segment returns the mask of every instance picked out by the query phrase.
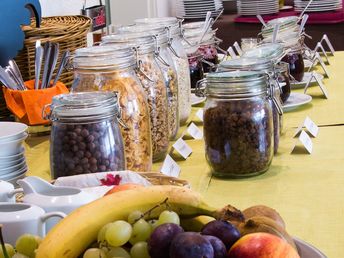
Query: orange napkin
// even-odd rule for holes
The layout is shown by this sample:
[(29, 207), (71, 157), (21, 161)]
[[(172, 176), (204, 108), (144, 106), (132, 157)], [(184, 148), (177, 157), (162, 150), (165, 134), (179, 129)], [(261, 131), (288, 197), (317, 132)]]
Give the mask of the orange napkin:
[(23, 91), (7, 89), (8, 88), (3, 87), (4, 98), (5, 98), (7, 107), (20, 121), (28, 125), (43, 125), (48, 124), (51, 122), (42, 118), (42, 111), (44, 106), (51, 103), (54, 96), (61, 94), (68, 93), (69, 91), (65, 85), (61, 82), (57, 82), (54, 87), (44, 89), (34, 90), (34, 80), (31, 80), (24, 83), (28, 89), (28, 90)]

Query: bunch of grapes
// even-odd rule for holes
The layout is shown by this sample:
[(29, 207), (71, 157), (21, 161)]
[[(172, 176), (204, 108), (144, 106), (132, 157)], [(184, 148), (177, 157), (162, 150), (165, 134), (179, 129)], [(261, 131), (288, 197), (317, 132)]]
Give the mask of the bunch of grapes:
[(157, 220), (153, 220), (145, 219), (145, 214), (139, 211), (132, 212), (128, 217), (127, 221), (120, 220), (104, 225), (98, 233), (98, 240), (96, 245), (86, 250), (83, 255), (83, 258), (202, 258), (226, 258), (229, 249), (240, 237), (239, 231), (229, 222), (217, 220), (212, 221), (203, 227), (202, 232), (185, 232), (180, 225), (180, 218), (176, 212), (165, 210), (159, 216)]
[(35, 256), (35, 252), (39, 245), (42, 239), (38, 236), (33, 235), (29, 234), (24, 234), (18, 238), (15, 244), (15, 248), (10, 244), (6, 243), (1, 247), (0, 248), (0, 258), (34, 258)]

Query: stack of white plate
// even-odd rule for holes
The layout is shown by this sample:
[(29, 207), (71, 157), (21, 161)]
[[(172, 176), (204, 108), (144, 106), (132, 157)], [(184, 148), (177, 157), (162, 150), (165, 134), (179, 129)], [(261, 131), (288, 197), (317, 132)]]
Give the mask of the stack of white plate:
[(177, 17), (180, 17), (186, 19), (201, 19), (205, 18), (208, 11), (211, 11), (212, 15), (212, 17), (214, 17), (218, 16), (221, 12), (223, 8), (223, 5), (222, 0), (177, 0), (176, 3), (176, 13)]
[(8, 181), (15, 184), (17, 180), (24, 177), (27, 170), (27, 166), (25, 157), (23, 144), (28, 135), (26, 131), (28, 129), (27, 125), (21, 123), (13, 122), (0, 122), (0, 180)]
[(268, 0), (264, 1), (258, 0), (238, 0), (237, 3), (238, 14), (244, 16), (254, 16), (259, 14), (261, 15), (274, 14), (279, 12), (279, 1), (277, 0)]
[[(334, 11), (339, 10), (343, 8), (342, 1), (343, 0), (313, 0), (313, 1), (307, 9), (306, 12), (317, 12), (330, 11)], [(309, 1), (297, 0), (295, 0), (294, 3), (294, 7), (295, 11), (300, 12), (302, 12), (307, 5)]]

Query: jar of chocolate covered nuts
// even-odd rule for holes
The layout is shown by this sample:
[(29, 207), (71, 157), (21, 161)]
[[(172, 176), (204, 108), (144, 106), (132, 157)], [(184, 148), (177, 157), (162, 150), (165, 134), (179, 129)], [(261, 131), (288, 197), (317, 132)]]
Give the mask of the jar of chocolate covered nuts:
[(207, 99), (204, 110), (204, 133), (206, 158), (211, 168), (214, 175), (219, 177), (238, 178), (247, 177), (262, 174), (269, 168), (273, 155), (273, 130), (272, 109), (269, 100), (270, 96), (268, 92), (268, 78), (266, 74), (257, 72), (243, 71), (228, 72), (210, 73), (202, 83), (206, 83), (205, 92)]
[(120, 113), (116, 94), (109, 92), (105, 93), (99, 92), (92, 92), (89, 93), (62, 94), (54, 97), (50, 109), (50, 113), (48, 116), (52, 122), (50, 158), (52, 178), (82, 174), (99, 172), (125, 170), (125, 161), (124, 150), (121, 133), (118, 122)]

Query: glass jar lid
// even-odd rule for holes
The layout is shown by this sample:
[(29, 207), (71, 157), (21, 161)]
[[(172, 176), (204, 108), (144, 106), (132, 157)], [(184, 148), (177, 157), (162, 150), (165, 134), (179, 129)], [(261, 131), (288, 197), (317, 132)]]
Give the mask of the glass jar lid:
[(154, 52), (155, 48), (155, 41), (153, 37), (151, 36), (144, 36), (143, 37), (141, 33), (125, 33), (121, 34), (113, 34), (102, 37), (102, 41), (101, 46), (114, 46), (118, 45), (129, 46), (133, 48), (137, 49), (139, 54), (146, 54)]
[(273, 64), (269, 59), (259, 58), (240, 58), (236, 59), (233, 59), (224, 61), (219, 64), (219, 70), (223, 71), (228, 70), (241, 70), (262, 71), (271, 71), (273, 68)]
[(50, 107), (51, 112), (50, 114), (50, 118), (52, 121), (61, 120), (75, 120), (90, 121), (107, 118), (113, 116), (118, 116), (120, 112), (119, 109), (117, 93), (113, 92), (83, 92), (79, 93), (63, 94), (53, 97), (51, 106)]
[(176, 17), (157, 17), (155, 18), (143, 18), (134, 20), (135, 23), (138, 24), (156, 24), (169, 25), (173, 25), (180, 22), (179, 21)]
[(267, 25), (274, 26), (278, 24), (281, 26), (285, 26), (291, 24), (297, 24), (299, 21), (299, 17), (297, 16), (286, 16), (288, 17), (284, 17), (273, 19), (267, 22)]
[(125, 26), (118, 28), (118, 34), (124, 34), (133, 33), (138, 34), (144, 37), (148, 35), (157, 37), (157, 41), (159, 45), (163, 45), (168, 43), (168, 37), (166, 27), (162, 25), (158, 25), (154, 24), (155, 25), (147, 24), (142, 24), (138, 25)]
[(135, 59), (134, 53), (131, 47), (127, 45), (126, 46), (120, 45), (115, 46), (96, 46), (84, 48), (77, 49), (73, 60), (73, 64), (74, 68), (78, 69), (78, 68), (82, 69), (99, 70), (116, 69), (120, 69), (132, 66), (136, 64)]
[(261, 45), (254, 48), (248, 50), (243, 53), (242, 57), (253, 58), (263, 58), (268, 59), (275, 63), (276, 63), (282, 59), (285, 54), (285, 53), (284, 49), (282, 45), (277, 43), (266, 43)]
[(224, 72), (210, 73), (206, 76), (205, 80), (206, 84), (206, 95), (211, 96), (225, 96), (232, 95), (238, 97), (247, 97), (259, 95), (263, 94), (267, 94), (268, 84), (268, 78), (267, 74), (263, 72), (247, 71), (234, 71), (230, 72)]

